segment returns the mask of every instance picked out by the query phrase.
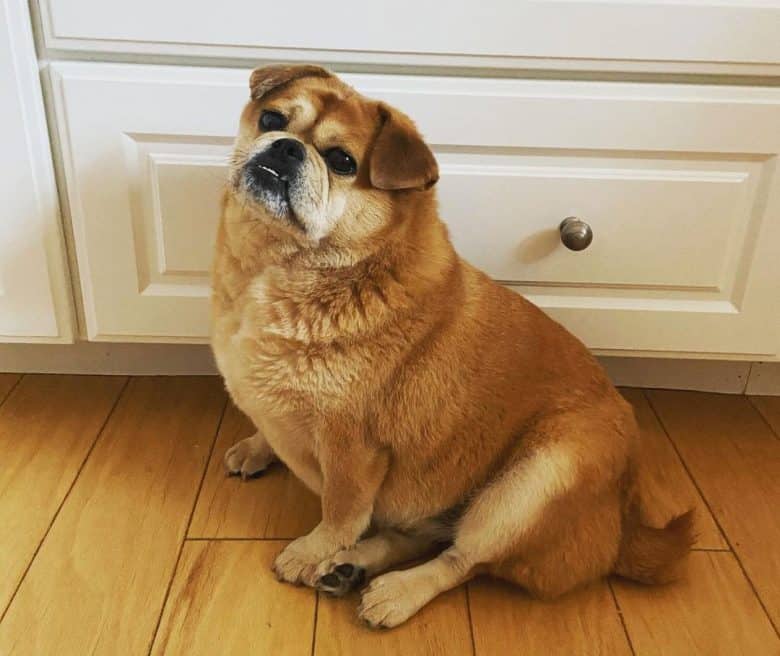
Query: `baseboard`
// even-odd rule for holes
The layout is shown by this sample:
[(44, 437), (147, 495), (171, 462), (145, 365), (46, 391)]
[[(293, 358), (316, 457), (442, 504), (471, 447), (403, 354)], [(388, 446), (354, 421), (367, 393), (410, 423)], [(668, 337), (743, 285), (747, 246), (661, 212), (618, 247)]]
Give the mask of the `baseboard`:
[(776, 362), (767, 362), (765, 363), (755, 363), (752, 368), (751, 373), (746, 390), (746, 394), (761, 395), (771, 395), (780, 396), (780, 363)]
[(142, 375), (216, 375), (217, 370), (209, 345), (120, 343), (79, 342), (72, 345), (0, 344), (0, 371), (20, 373), (56, 373)]
[(619, 357), (598, 357), (616, 385), (636, 387), (691, 390), (733, 394), (740, 394), (745, 392), (751, 369), (751, 362), (712, 360), (687, 360)]
[[(145, 375), (215, 375), (217, 371), (210, 349), (207, 345), (103, 343), (81, 342), (71, 345), (17, 344), (0, 344), (0, 371), (22, 373), (59, 373)], [(742, 393), (780, 395), (780, 363), (756, 363), (742, 362), (599, 356), (600, 360), (616, 385), (625, 386), (694, 390), (736, 394)]]

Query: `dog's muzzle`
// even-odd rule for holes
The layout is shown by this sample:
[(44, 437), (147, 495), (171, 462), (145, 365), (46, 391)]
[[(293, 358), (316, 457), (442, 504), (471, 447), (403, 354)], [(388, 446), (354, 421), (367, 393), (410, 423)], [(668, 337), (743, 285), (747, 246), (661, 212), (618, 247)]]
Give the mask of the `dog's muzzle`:
[(246, 166), (246, 174), (251, 185), (261, 189), (283, 191), (287, 185), (298, 173), (306, 157), (306, 152), (302, 143), (292, 138), (280, 138), (275, 141), (267, 148), (250, 159)]

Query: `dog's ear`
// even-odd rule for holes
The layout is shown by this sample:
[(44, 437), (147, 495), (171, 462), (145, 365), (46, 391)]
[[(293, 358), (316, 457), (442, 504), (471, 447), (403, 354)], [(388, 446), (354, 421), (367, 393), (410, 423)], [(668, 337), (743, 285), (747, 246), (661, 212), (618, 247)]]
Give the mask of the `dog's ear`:
[(379, 109), (381, 124), (370, 158), (370, 182), (376, 188), (386, 190), (427, 189), (434, 185), (439, 177), (438, 166), (433, 154), (417, 130), (414, 124), (408, 117), (381, 103)]
[(250, 76), (250, 92), (252, 100), (256, 101), (273, 89), (294, 80), (306, 77), (318, 77), (323, 78), (332, 77), (331, 73), (322, 67), (311, 65), (275, 65), (255, 69)]

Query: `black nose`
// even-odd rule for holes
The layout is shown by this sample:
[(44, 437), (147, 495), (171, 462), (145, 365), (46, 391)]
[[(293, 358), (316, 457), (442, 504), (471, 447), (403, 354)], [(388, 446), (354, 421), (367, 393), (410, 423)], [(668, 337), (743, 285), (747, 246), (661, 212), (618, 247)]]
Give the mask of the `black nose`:
[(305, 151), (303, 145), (297, 140), (289, 138), (283, 138), (272, 143), (271, 148), (271, 152), (274, 157), (278, 158), (282, 161), (287, 160), (296, 160), (301, 163), (305, 157)]
[(283, 188), (283, 183), (290, 183), (300, 172), (302, 163), (304, 162), (306, 153), (304, 145), (298, 140), (290, 138), (283, 138), (277, 140), (264, 150), (256, 155), (247, 163), (246, 171), (255, 184), (264, 189)]

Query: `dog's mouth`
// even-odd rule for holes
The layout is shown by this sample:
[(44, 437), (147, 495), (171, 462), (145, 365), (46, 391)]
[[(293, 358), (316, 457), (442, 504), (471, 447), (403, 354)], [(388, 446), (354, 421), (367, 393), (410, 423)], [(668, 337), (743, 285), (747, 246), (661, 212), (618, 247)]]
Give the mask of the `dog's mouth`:
[(285, 183), (289, 182), (289, 177), (285, 174), (283, 174), (273, 168), (263, 164), (257, 164), (256, 166), (259, 172), (266, 173), (278, 180)]
[(252, 163), (247, 167), (246, 176), (249, 188), (254, 191), (265, 190), (283, 193), (286, 198), (288, 190), (290, 180), (288, 175), (266, 164), (260, 163)]
[(244, 188), (275, 218), (286, 222), (305, 232), (305, 226), (297, 217), (290, 201), (290, 191), (291, 179), (288, 173), (281, 171), (269, 164), (254, 161), (248, 164), (245, 168), (243, 178)]
[(263, 163), (255, 162), (249, 162), (244, 169), (243, 182), (246, 190), (265, 205), (272, 205), (268, 208), (276, 215), (282, 202), (289, 206), (289, 177), (273, 167)]

